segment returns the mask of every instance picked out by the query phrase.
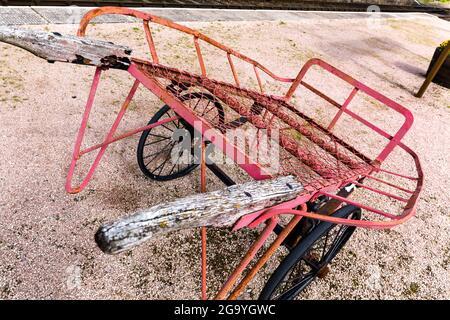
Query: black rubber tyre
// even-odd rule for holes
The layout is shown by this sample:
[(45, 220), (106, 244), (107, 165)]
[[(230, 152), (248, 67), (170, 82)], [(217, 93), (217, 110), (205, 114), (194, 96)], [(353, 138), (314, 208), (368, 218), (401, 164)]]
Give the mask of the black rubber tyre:
[[(192, 139), (194, 136), (194, 131), (193, 127), (182, 119), (179, 119), (142, 132), (138, 145), (137, 152), (137, 161), (140, 169), (146, 176), (154, 180), (161, 181), (166, 181), (182, 177), (193, 171), (198, 165), (193, 156), (191, 156), (188, 163), (180, 163), (181, 158), (172, 159), (172, 152), (186, 137), (179, 137), (179, 141), (174, 141), (174, 131), (180, 129), (186, 129)], [(178, 99), (189, 104), (189, 100), (196, 100), (196, 104), (193, 109), (197, 108), (197, 114), (204, 116), (206, 113), (217, 119), (217, 125), (222, 125), (224, 120), (224, 111), (222, 105), (210, 94), (196, 92), (183, 95)], [(169, 118), (173, 117), (177, 114), (167, 105), (164, 105), (151, 119), (148, 124), (151, 124)], [(199, 101), (207, 102), (206, 106), (203, 106), (204, 110), (198, 110), (202, 107)], [(216, 107), (209, 107), (213, 105)]]
[[(280, 264), (270, 278), (261, 292), (259, 299), (264, 300), (293, 300), (317, 277), (323, 277), (323, 272), (327, 270), (327, 266), (339, 252), (355, 231), (356, 227), (343, 225), (338, 225), (327, 222), (320, 222), (304, 237), (300, 241)], [(361, 219), (361, 209), (351, 205), (347, 205), (333, 213), (333, 217), (357, 219)], [(293, 274), (297, 277), (290, 283), (288, 282)], [(317, 247), (321, 252), (319, 255), (317, 251)], [(301, 274), (297, 276), (300, 268)], [(327, 246), (328, 242), (330, 245), (329, 249)], [(307, 272), (303, 271), (308, 268)], [(323, 242), (323, 246), (319, 245)], [(331, 237), (333, 240), (329, 241)]]

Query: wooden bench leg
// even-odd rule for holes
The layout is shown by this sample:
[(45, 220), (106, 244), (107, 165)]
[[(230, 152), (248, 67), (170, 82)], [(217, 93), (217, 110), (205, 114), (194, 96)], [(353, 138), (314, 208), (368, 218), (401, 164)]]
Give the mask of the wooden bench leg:
[(436, 62), (432, 68), (423, 84), (418, 92), (415, 96), (419, 98), (421, 98), (436, 75), (444, 63), (448, 56), (450, 52), (450, 42), (443, 51)]

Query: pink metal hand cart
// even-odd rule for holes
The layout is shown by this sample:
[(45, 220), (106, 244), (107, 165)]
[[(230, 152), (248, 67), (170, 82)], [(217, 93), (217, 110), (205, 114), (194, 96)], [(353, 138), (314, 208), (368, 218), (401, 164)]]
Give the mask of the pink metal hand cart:
[[(218, 293), (216, 299), (235, 299), (280, 246), (285, 246), (290, 252), (271, 276), (260, 295), (261, 299), (294, 299), (317, 277), (327, 274), (329, 264), (351, 236), (356, 227), (373, 228), (389, 228), (405, 222), (415, 213), (417, 200), (423, 184), (423, 175), (418, 156), (401, 141), (413, 123), (413, 116), (407, 109), (322, 60), (314, 59), (307, 61), (295, 78), (280, 77), (256, 61), (192, 29), (150, 14), (124, 8), (103, 7), (88, 12), (82, 21), (77, 35), (84, 36), (91, 19), (106, 14), (121, 14), (141, 19), (152, 61), (131, 58), (127, 71), (136, 79), (104, 141), (82, 151), (81, 147), (102, 70), (97, 68), (75, 147), (66, 186), (68, 193), (81, 192), (91, 179), (109, 144), (143, 131), (138, 147), (138, 163), (143, 173), (151, 179), (165, 181), (184, 176), (200, 166), (202, 191), (206, 190), (206, 167), (229, 186), (235, 183), (217, 164), (206, 161), (204, 151), (199, 164), (192, 156), (192, 162), (184, 163), (171, 156), (180, 141), (173, 138), (174, 130), (182, 128), (193, 134), (200, 133), (206, 147), (213, 146), (237, 164), (253, 179), (260, 180), (283, 175), (294, 175), (304, 186), (303, 192), (293, 200), (243, 216), (233, 227), (234, 231), (245, 227), (254, 228), (265, 223), (264, 230)], [(151, 30), (151, 25), (161, 25), (191, 36), (201, 74), (197, 74), (171, 67), (160, 62)], [(166, 104), (144, 126), (119, 135), (116, 131), (137, 89), (142, 84)], [(220, 50), (226, 58), (233, 83), (210, 78), (204, 53), (207, 45)], [(280, 164), (276, 171), (268, 170), (250, 150), (263, 150), (261, 136), (278, 141)], [(307, 79), (312, 70), (317, 70), (323, 79), (331, 78), (345, 85), (342, 91), (344, 99), (338, 100), (316, 87)], [(77, 163), (84, 154), (94, 151), (98, 153), (88, 173), (79, 186), (73, 186), (72, 181)], [(365, 115), (379, 112), (375, 105), (392, 114), (397, 126), (393, 133), (381, 128)], [(298, 96), (313, 96), (331, 117), (308, 114), (312, 106), (296, 102)], [(253, 74), (255, 88), (244, 86), (235, 63), (245, 64)], [(273, 231), (278, 235), (267, 250), (238, 283), (242, 275)], [(202, 232), (203, 299), (206, 297), (206, 228)], [(408, 167), (406, 162), (398, 164), (396, 152), (407, 156), (414, 171), (403, 172), (391, 168)], [(267, 93), (265, 88), (277, 83), (287, 85), (287, 90), (276, 95)], [(373, 134), (380, 143), (368, 148), (369, 142), (362, 137), (367, 133)], [(365, 114), (360, 114), (352, 108), (352, 102), (367, 105)], [(228, 133), (240, 129), (238, 139), (230, 139)], [(289, 223), (281, 223), (281, 216), (291, 217)], [(385, 167), (386, 161), (392, 157), (394, 165)], [(362, 210), (368, 213), (362, 220)], [(374, 194), (377, 201), (371, 204)], [(253, 136), (244, 136), (251, 131)], [(243, 145), (239, 139), (247, 141)]]

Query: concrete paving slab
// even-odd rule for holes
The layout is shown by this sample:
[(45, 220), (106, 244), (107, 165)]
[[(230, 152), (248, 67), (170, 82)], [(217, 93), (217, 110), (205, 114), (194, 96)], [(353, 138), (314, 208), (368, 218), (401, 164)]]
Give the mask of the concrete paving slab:
[(47, 24), (48, 22), (31, 8), (29, 7), (0, 7), (0, 25), (36, 25)]
[(296, 11), (288, 12), (290, 11), (277, 11), (273, 13), (274, 20), (286, 20), (286, 21), (303, 19), (302, 15), (298, 12)]
[(234, 10), (226, 10), (226, 12), (218, 13), (214, 11), (204, 10), (197, 10), (202, 14), (203, 18), (204, 19), (199, 21), (248, 21), (248, 14), (245, 12)]
[(210, 20), (205, 20), (208, 16), (208, 12), (202, 10), (180, 9), (163, 9), (143, 8), (138, 10), (162, 17), (168, 19), (176, 21), (208, 21)]
[[(75, 6), (69, 6), (64, 8), (58, 7), (31, 7), (31, 8), (50, 23), (55, 24), (78, 24), (81, 20), (85, 13), (86, 13), (93, 8), (83, 8)], [(104, 15), (93, 20), (98, 23), (121, 23), (132, 22), (135, 20), (131, 17), (116, 15)]]
[(239, 10), (198, 9), (184, 9), (148, 8), (141, 9), (139, 10), (146, 12), (172, 20), (177, 21), (242, 21), (263, 20), (266, 16), (259, 11)]
[(214, 11), (211, 11), (207, 10), (209, 11), (204, 11), (203, 14), (207, 16), (206, 20), (204, 21), (249, 21), (253, 18), (254, 19), (258, 19), (257, 14), (254, 14), (252, 18), (248, 11), (238, 10), (226, 10), (226, 12), (222, 12), (222, 13)]
[(307, 12), (299, 11), (295, 11), (290, 14), (294, 15), (295, 19), (295, 20), (312, 19), (329, 19), (331, 16), (327, 14), (329, 12), (313, 12), (311, 11)]
[(257, 21), (264, 20), (268, 21), (279, 20), (277, 17), (277, 13), (279, 12), (271, 12), (266, 10), (264, 10), (259, 11), (255, 11), (254, 15), (253, 12), (246, 12), (247, 18), (246, 20), (251, 21)]
[[(194, 21), (202, 21), (206, 22), (217, 21), (270, 21), (283, 20), (288, 21), (322, 19), (336, 20), (355, 19), (365, 19), (374, 17), (373, 13), (357, 12), (304, 11), (270, 10), (250, 10), (228, 9), (202, 9), (194, 8), (190, 9), (172, 8), (136, 8), (139, 10), (146, 12), (172, 20), (181, 22)], [(43, 7), (34, 6), (30, 7), (0, 7), (0, 25), (48, 24), (78, 24), (85, 13), (94, 8), (72, 6), (60, 7)], [(434, 17), (425, 13), (388, 13), (380, 12), (374, 16), (382, 19), (393, 18), (412, 19), (422, 17)], [(104, 15), (94, 20), (94, 22), (101, 23), (123, 23), (136, 21), (134, 18), (120, 15)]]
[[(296, 20), (296, 16), (291, 13), (288, 11), (272, 11), (274, 12), (266, 11), (260, 11), (257, 16), (258, 17), (262, 20)], [(247, 12), (247, 15), (250, 16), (252, 15), (252, 12)]]

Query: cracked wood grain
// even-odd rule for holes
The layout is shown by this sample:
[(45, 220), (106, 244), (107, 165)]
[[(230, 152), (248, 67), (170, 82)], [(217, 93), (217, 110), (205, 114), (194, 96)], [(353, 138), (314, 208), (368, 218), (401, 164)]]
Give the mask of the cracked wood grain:
[(108, 223), (100, 227), (95, 236), (96, 241), (101, 250), (107, 253), (114, 254), (127, 250), (151, 238), (164, 233), (177, 230), (204, 226), (225, 227), (232, 226), (240, 217), (293, 199), (303, 191), (303, 187), (294, 176), (285, 176), (270, 180), (254, 181), (207, 193), (197, 194), (171, 202), (163, 203), (121, 219), (115, 222)]
[(54, 32), (47, 32), (34, 30), (22, 29), (12, 27), (0, 26), (0, 42), (4, 42), (24, 49), (39, 57), (51, 62), (64, 62), (95, 66), (105, 68), (123, 69), (124, 70), (129, 69), (131, 49), (125, 46), (116, 45), (110, 42), (103, 41), (64, 35)]

